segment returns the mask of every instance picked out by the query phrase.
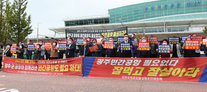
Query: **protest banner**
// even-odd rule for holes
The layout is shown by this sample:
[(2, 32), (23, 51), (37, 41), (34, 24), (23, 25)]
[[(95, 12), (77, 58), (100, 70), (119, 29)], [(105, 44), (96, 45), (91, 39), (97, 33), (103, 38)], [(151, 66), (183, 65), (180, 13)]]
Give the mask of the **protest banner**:
[(47, 50), (51, 50), (52, 46), (52, 43), (50, 42), (46, 42), (45, 45), (45, 49)]
[(121, 43), (120, 45), (120, 49), (123, 51), (127, 51), (131, 50), (131, 46), (130, 43)]
[(66, 50), (67, 46), (67, 41), (60, 41), (59, 44), (59, 50), (63, 51)]
[(10, 53), (15, 54), (17, 50), (17, 44), (12, 44), (11, 48), (10, 49)]
[(83, 65), (83, 76), (86, 77), (91, 77), (112, 78), (127, 79), (140, 80), (163, 81), (167, 81), (188, 82), (207, 82), (207, 64), (206, 60), (207, 58), (105, 58), (91, 57), (87, 57), (89, 58), (84, 58)]
[(207, 39), (203, 39), (202, 45), (206, 45), (207, 41)]
[(14, 54), (17, 52), (17, 48), (11, 47), (10, 50), (11, 53)]
[(35, 49), (35, 45), (33, 44), (28, 44), (27, 46), (27, 50), (30, 51), (34, 51)]
[(184, 43), (185, 43), (185, 41), (188, 37), (189, 36), (185, 36), (181, 37), (181, 42)]
[(170, 45), (158, 45), (158, 52), (161, 53), (170, 53), (171, 51), (170, 52), (171, 48), (170, 50)]
[(148, 37), (148, 42), (151, 44), (157, 44), (158, 42), (158, 37)]
[(76, 41), (76, 45), (84, 45), (84, 40), (82, 39), (77, 39)]
[(180, 42), (180, 38), (178, 37), (168, 37), (169, 44), (179, 44)]
[(70, 29), (66, 29), (66, 38), (68, 38), (68, 36), (72, 36), (71, 37), (76, 39), (79, 38), (88, 37), (95, 38), (99, 38), (102, 34), (104, 37), (105, 38), (114, 37), (116, 39), (118, 37), (120, 37), (127, 33), (128, 33), (128, 28), (126, 27), (120, 27), (122, 28), (107, 29), (102, 29), (98, 30), (100, 29), (94, 30), (82, 30)]
[(4, 63), (3, 72), (16, 73), (33, 74), (46, 75), (50, 75), (67, 76), (82, 76), (82, 58), (75, 58), (67, 59), (49, 60), (33, 60), (19, 59), (7, 57), (4, 57)]
[(124, 38), (122, 37), (118, 37), (117, 39), (117, 43), (120, 43), (124, 41)]
[(102, 44), (102, 40), (99, 38), (100, 39), (95, 39), (97, 40), (97, 44)]
[(139, 42), (138, 46), (138, 50), (143, 51), (149, 51), (150, 49), (150, 43), (148, 42)]
[(94, 45), (94, 46), (89, 47), (89, 51), (91, 52), (95, 52), (99, 49), (98, 45)]
[(132, 41), (132, 45), (134, 46), (138, 46), (138, 41)]
[(104, 41), (104, 48), (107, 49), (113, 49), (114, 47), (114, 42), (112, 41)]
[(185, 43), (185, 49), (194, 50), (200, 49), (200, 41), (194, 41), (188, 40), (190, 41), (186, 40)]
[(192, 41), (193, 40), (200, 41), (201, 44), (203, 40), (203, 36), (192, 36), (190, 37)]

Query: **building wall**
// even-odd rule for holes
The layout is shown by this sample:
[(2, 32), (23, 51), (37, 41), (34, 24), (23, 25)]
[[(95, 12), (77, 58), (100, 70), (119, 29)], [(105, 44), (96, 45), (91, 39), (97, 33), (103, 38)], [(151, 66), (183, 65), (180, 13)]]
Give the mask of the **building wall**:
[(196, 13), (207, 12), (207, 0), (160, 0), (158, 1), (154, 1), (145, 3), (130, 5), (122, 7), (111, 9), (109, 10), (110, 18), (110, 23), (111, 23), (130, 22), (140, 20), (146, 19), (159, 17), (166, 16), (174, 15), (185, 14)]

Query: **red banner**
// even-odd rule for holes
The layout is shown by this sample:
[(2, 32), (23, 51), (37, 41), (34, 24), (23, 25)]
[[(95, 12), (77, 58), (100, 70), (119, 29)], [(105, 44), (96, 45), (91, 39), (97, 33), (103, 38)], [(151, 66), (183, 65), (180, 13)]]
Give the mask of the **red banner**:
[(113, 49), (114, 47), (114, 42), (112, 41), (104, 41), (104, 48), (107, 49)]
[(142, 51), (146, 51), (150, 50), (150, 46), (149, 42), (140, 42), (139, 41), (138, 50)]
[(32, 74), (49, 75), (67, 76), (82, 76), (82, 58), (75, 58), (67, 59), (49, 60), (31, 60), (19, 59), (7, 57), (4, 57), (4, 63), (3, 72), (17, 73)]
[(203, 36), (191, 36), (191, 38), (190, 36), (191, 40), (195, 40), (202, 41), (203, 40)]
[(190, 36), (191, 40), (195, 40), (200, 41), (201, 44), (203, 40), (203, 36), (191, 36), (191, 38)]
[(158, 37), (148, 37), (148, 40), (150, 44), (157, 44), (158, 42)]
[[(164, 81), (181, 81), (192, 82), (196, 82), (201, 81), (199, 82), (205, 81), (206, 72), (205, 74), (204, 70), (207, 65), (206, 58), (171, 58), (166, 59), (162, 58), (116, 58), (95, 58), (92, 68), (88, 76), (89, 77), (96, 77), (113, 78), (130, 79), (141, 80), (145, 80)], [(91, 59), (87, 59), (85, 60), (89, 60)], [(90, 61), (86, 61), (84, 62), (88, 62)]]
[(185, 43), (185, 49), (196, 50), (196, 49), (200, 49), (200, 41), (190, 41), (186, 40)]
[(50, 42), (46, 42), (45, 44), (45, 48), (46, 50), (50, 50), (52, 47), (52, 43)]
[(99, 38), (100, 39), (95, 39), (97, 40), (97, 44), (102, 44), (102, 40)]
[(67, 41), (61, 41), (58, 43), (63, 44), (67, 44)]
[(16, 53), (17, 49), (17, 44), (12, 44), (11, 49), (10, 47), (10, 52), (14, 54)]
[(98, 46), (99, 45), (95, 45), (91, 47), (89, 47), (89, 51), (91, 52), (95, 52), (99, 49)]
[(205, 45), (206, 45), (207, 41), (207, 39), (203, 39), (203, 40), (202, 44)]

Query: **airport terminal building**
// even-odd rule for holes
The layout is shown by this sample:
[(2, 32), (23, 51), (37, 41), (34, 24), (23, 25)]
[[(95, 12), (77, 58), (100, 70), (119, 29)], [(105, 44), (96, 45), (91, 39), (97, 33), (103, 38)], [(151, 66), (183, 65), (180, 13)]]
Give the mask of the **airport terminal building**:
[(160, 36), (169, 35), (186, 35), (191, 33), (195, 33), (202, 34), (202, 32), (203, 28), (207, 26), (207, 0), (158, 0), (156, 1), (136, 4), (130, 5), (125, 6), (112, 9), (109, 9), (108, 14), (101, 16), (91, 16), (87, 17), (71, 18), (66, 18), (64, 19), (65, 25), (65, 27), (55, 28), (50, 28), (50, 30), (55, 32), (56, 33), (65, 33), (66, 28), (67, 29), (88, 30), (95, 30), (112, 29), (121, 27), (126, 26), (128, 27), (128, 32), (129, 34), (136, 33), (142, 33), (146, 35), (156, 35), (160, 37)]

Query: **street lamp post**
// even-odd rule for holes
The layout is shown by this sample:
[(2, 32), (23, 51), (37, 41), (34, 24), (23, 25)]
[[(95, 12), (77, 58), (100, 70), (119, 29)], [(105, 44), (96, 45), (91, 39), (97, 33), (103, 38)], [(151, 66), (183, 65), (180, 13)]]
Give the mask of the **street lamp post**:
[(39, 36), (39, 22), (37, 25), (37, 42), (38, 44)]

